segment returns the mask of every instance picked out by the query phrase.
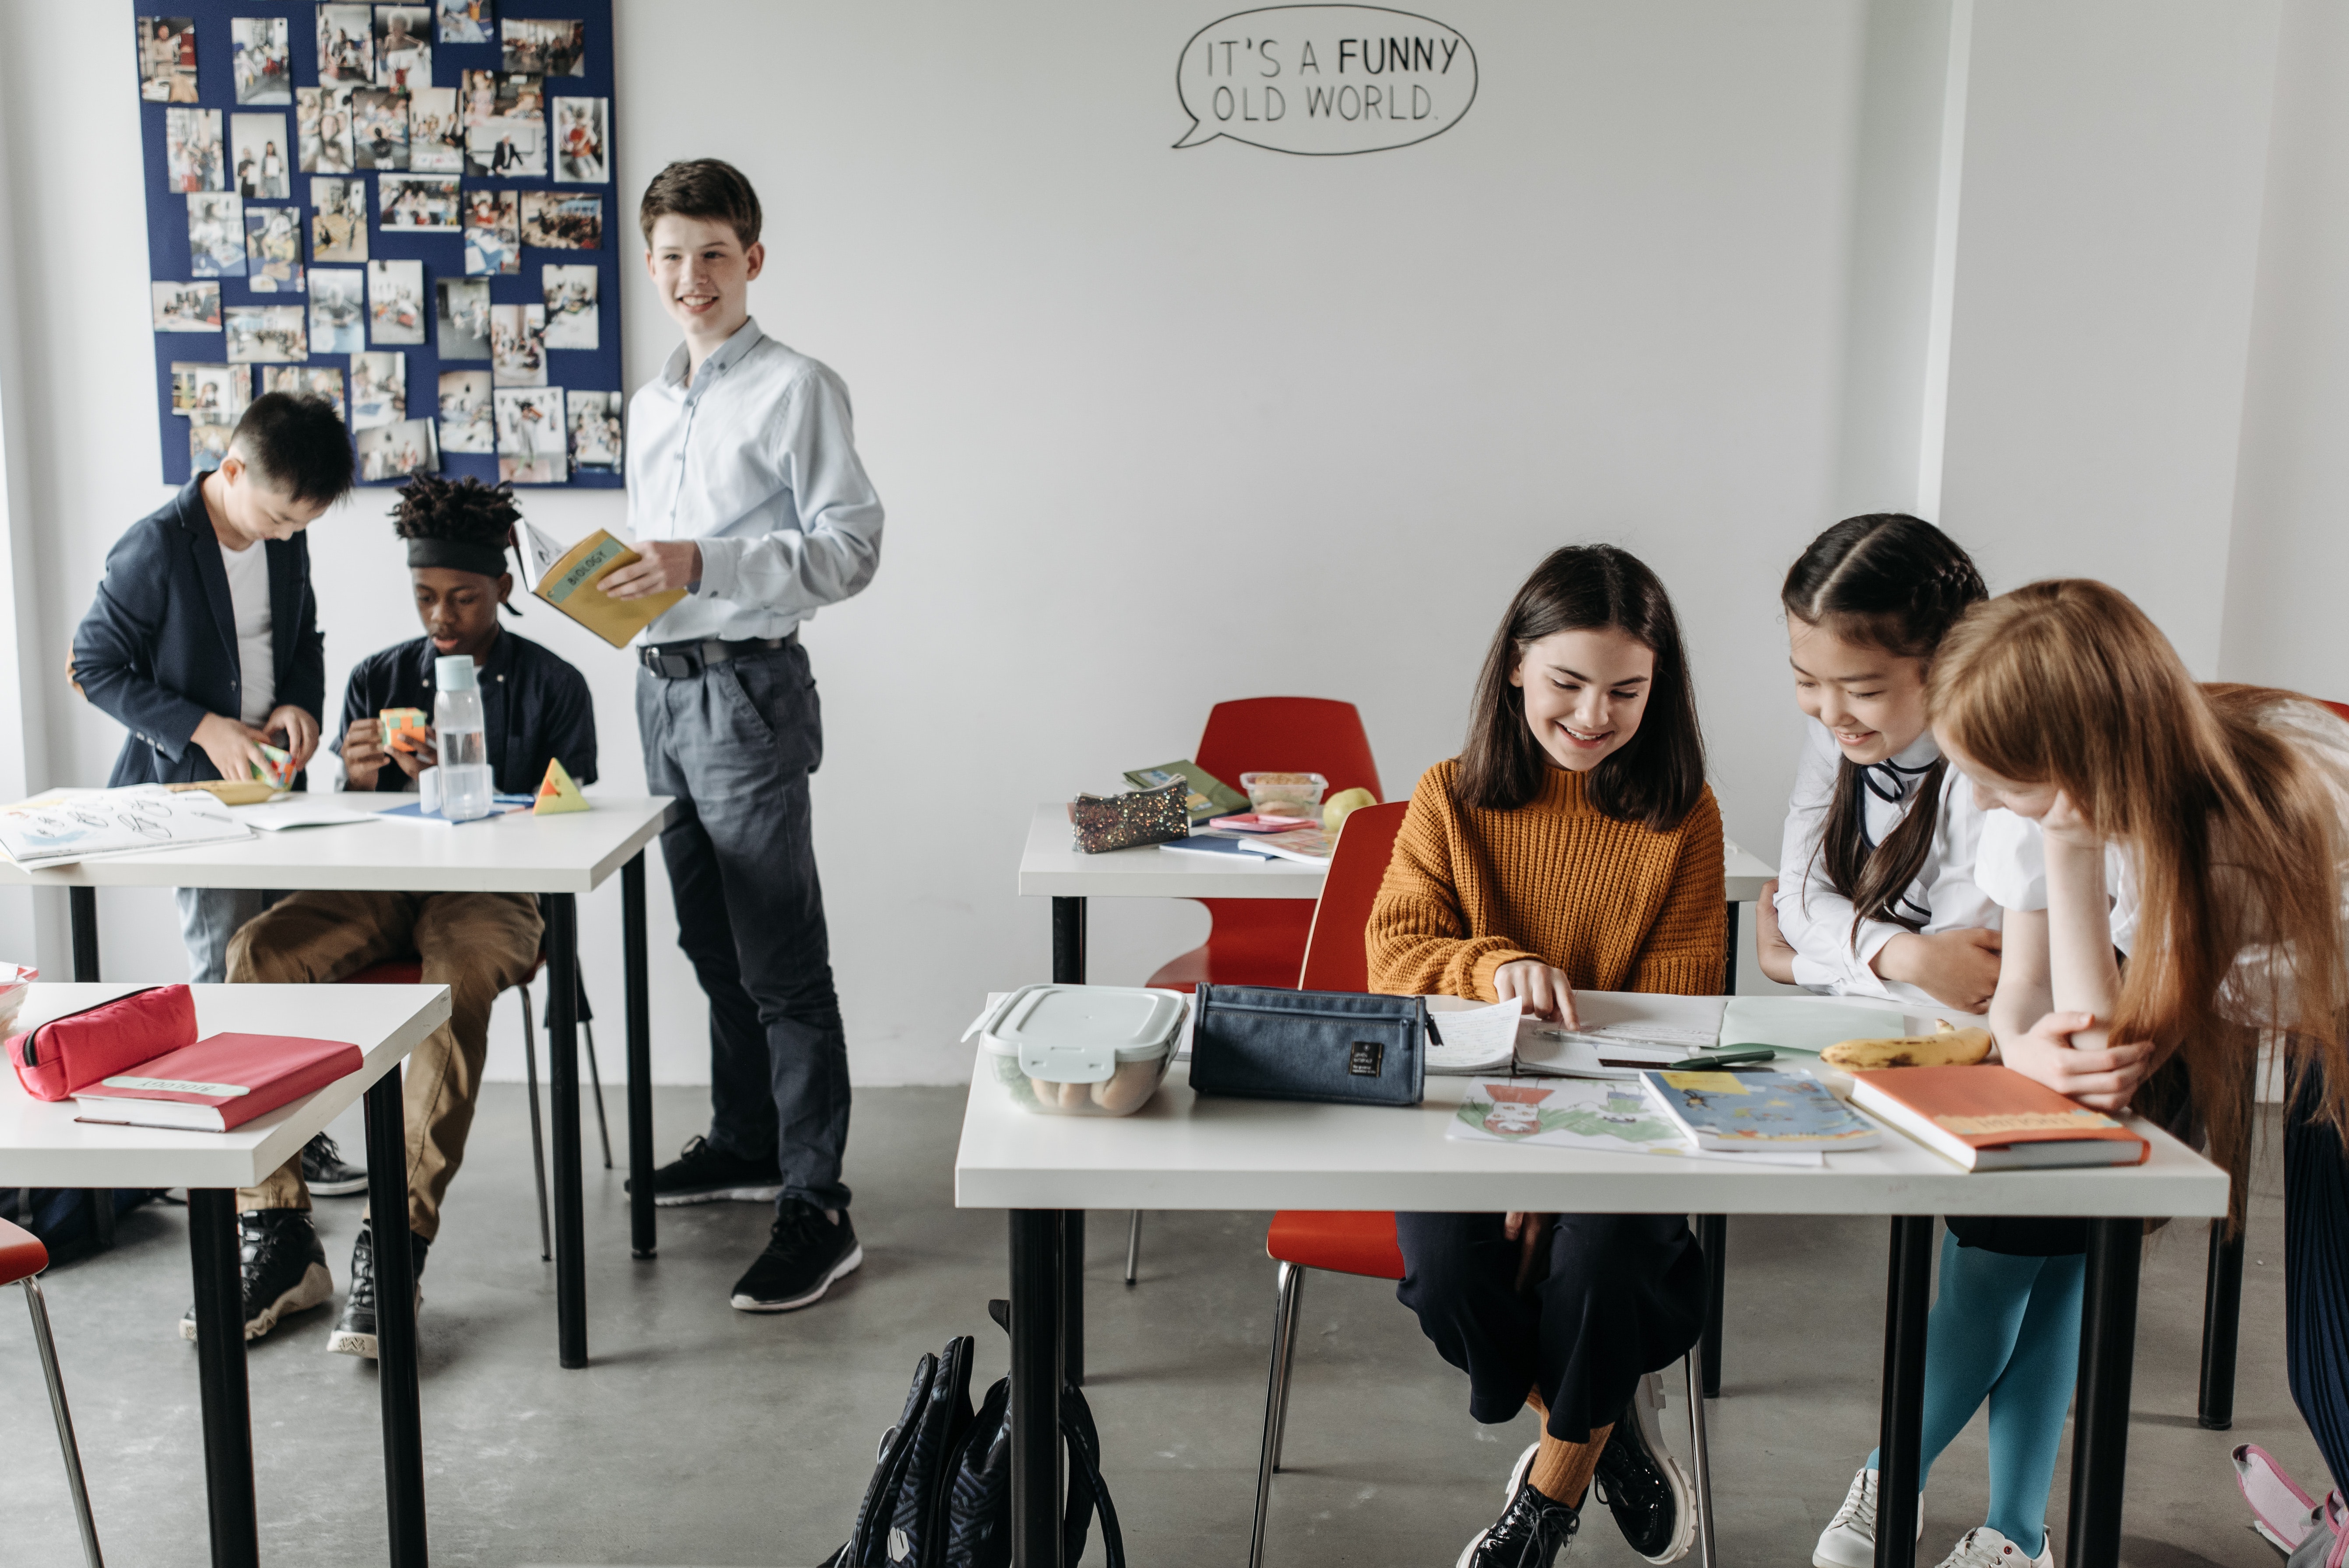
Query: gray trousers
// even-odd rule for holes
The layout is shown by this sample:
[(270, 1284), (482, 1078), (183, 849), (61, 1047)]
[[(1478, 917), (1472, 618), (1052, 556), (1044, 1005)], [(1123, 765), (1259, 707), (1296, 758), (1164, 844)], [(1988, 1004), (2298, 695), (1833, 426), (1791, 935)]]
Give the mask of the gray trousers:
[(684, 953), (694, 965), (709, 1004), (713, 1112), (709, 1141), (719, 1150), (750, 1160), (777, 1159), (783, 1194), (828, 1209), (846, 1209), (851, 1194), (840, 1178), (851, 1107), (844, 1035), (829, 962), (828, 936), (812, 845), (809, 781), (822, 757), (821, 708), (805, 650), (796, 641), (781, 649), (710, 666), (700, 675), (671, 680), (639, 670), (636, 707), (649, 790), (677, 799), (661, 840)]
[(236, 931), (283, 896), (280, 892), (246, 889), (179, 888), (174, 890), (189, 962), (191, 984), (225, 984), (228, 944)]

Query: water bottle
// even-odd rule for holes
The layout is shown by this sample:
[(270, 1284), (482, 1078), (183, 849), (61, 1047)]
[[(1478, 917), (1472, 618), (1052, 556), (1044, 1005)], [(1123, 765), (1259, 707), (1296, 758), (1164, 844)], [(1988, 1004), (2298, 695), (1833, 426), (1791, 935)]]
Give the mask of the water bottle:
[(436, 659), (437, 696), (435, 713), (441, 816), (452, 820), (465, 820), (488, 816), (492, 807), (492, 779), (487, 758), (482, 706), (473, 658), (463, 655)]

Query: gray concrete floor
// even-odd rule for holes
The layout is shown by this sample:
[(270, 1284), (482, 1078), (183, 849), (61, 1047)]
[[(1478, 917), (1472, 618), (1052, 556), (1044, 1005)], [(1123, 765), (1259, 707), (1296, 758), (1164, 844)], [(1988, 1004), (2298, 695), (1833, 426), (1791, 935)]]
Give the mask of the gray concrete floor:
[[(776, 1319), (731, 1312), (726, 1292), (765, 1237), (762, 1212), (744, 1204), (664, 1212), (657, 1263), (630, 1260), (621, 1174), (590, 1165), (586, 1193), (592, 1367), (557, 1369), (550, 1269), (539, 1261), (522, 1090), (491, 1085), (424, 1283), (423, 1401), (433, 1561), (444, 1564), (814, 1564), (846, 1534), (879, 1432), (894, 1419), (915, 1358), (959, 1332), (978, 1336), (982, 1385), (1006, 1369), (1006, 1344), (983, 1310), (1005, 1287), (1005, 1220), (950, 1204), (961, 1090), (918, 1088), (861, 1091), (849, 1166), (867, 1264), (817, 1309)], [(1272, 1299), (1261, 1213), (1152, 1213), (1138, 1289), (1121, 1285), (1124, 1215), (1094, 1216), (1089, 1272), (1091, 1398), (1133, 1562), (1156, 1567), (1245, 1562)], [(1384, 1284), (1317, 1274), (1306, 1294), (1287, 1471), (1276, 1484), (1268, 1562), (1451, 1564), (1464, 1539), (1497, 1511), (1505, 1473), (1533, 1428), (1479, 1429), (1464, 1416), (1464, 1380), (1439, 1362)], [(1757, 1218), (1732, 1222), (1724, 1398), (1711, 1408), (1723, 1563), (1799, 1565), (1875, 1435), (1885, 1254), (1882, 1222)], [(126, 1218), (115, 1252), (56, 1268), (48, 1287), (104, 1545), (114, 1564), (193, 1565), (207, 1562), (195, 1360), (175, 1326), (190, 1295), (184, 1209), (152, 1208)], [(2321, 1468), (2283, 1383), (2278, 1179), (2271, 1153), (2257, 1182), (2236, 1430), (2205, 1433), (2193, 1419), (2205, 1231), (2184, 1224), (2152, 1243), (2144, 1280), (2125, 1561), (2137, 1568), (2270, 1565), (2276, 1556), (2249, 1531), (2226, 1457), (2233, 1442), (2259, 1441), (2313, 1486)], [(368, 1365), (323, 1352), (332, 1309), (319, 1309), (252, 1346), (250, 1368), (264, 1561), (278, 1564), (376, 1564), (386, 1559), (376, 1380)], [(53, 1568), (80, 1561), (23, 1308), (0, 1301), (0, 1563)], [(1982, 1517), (1986, 1462), (1980, 1419), (1940, 1462), (1927, 1501), (1926, 1563)], [(659, 1147), (669, 1150), (703, 1125), (700, 1090), (660, 1092)], [(318, 1212), (339, 1287), (360, 1209), (323, 1200)], [(1596, 1510), (1575, 1561), (1621, 1565), (1638, 1562)], [(2061, 1539), (2066, 1452), (2050, 1519)]]

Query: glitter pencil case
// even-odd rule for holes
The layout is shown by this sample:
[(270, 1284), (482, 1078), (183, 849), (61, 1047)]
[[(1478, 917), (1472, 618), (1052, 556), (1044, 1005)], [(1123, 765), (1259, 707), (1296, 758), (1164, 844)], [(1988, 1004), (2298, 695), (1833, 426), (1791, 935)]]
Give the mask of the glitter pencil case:
[(1069, 809), (1077, 847), (1090, 854), (1184, 839), (1189, 836), (1188, 782), (1180, 779), (1158, 789), (1107, 796), (1080, 795)]

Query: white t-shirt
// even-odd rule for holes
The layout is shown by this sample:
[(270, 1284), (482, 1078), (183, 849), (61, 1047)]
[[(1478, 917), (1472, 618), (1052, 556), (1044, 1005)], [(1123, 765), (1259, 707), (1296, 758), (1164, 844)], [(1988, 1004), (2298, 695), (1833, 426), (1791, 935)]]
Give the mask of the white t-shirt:
[[(2044, 832), (2040, 823), (2002, 808), (1984, 813), (1974, 880), (2004, 909), (2044, 912), (2048, 906)], [(2111, 900), (2110, 926), (2114, 946), (2125, 954), (2132, 951), (2138, 913), (2135, 855), (2117, 843), (2106, 843), (2105, 854), (2106, 890)]]
[(229, 584), (241, 668), (241, 721), (257, 728), (275, 707), (273, 626), (265, 544), (253, 544), (239, 552), (222, 547), (222, 559)]
[[(1882, 979), (1869, 965), (1887, 943), (1912, 928), (1888, 921), (1862, 921), (1854, 942), (1854, 905), (1828, 882), (1819, 846), (1838, 777), (1841, 754), (1826, 726), (1808, 719), (1783, 837), (1776, 909), (1781, 932), (1795, 951), (1795, 980), (1810, 990), (1941, 1006), (1918, 986)], [(1935, 831), (1924, 863), (1897, 906), (1920, 921), (1923, 934), (1962, 929), (1998, 929), (2000, 905), (1976, 884), (1977, 838), (1983, 820), (1965, 779), (1953, 768), (1946, 769), (1939, 792)], [(1940, 755), (1929, 731), (1885, 765), (1878, 765), (1862, 786), (1864, 825), (1871, 841), (1882, 843), (1921, 800), (1920, 776)]]

